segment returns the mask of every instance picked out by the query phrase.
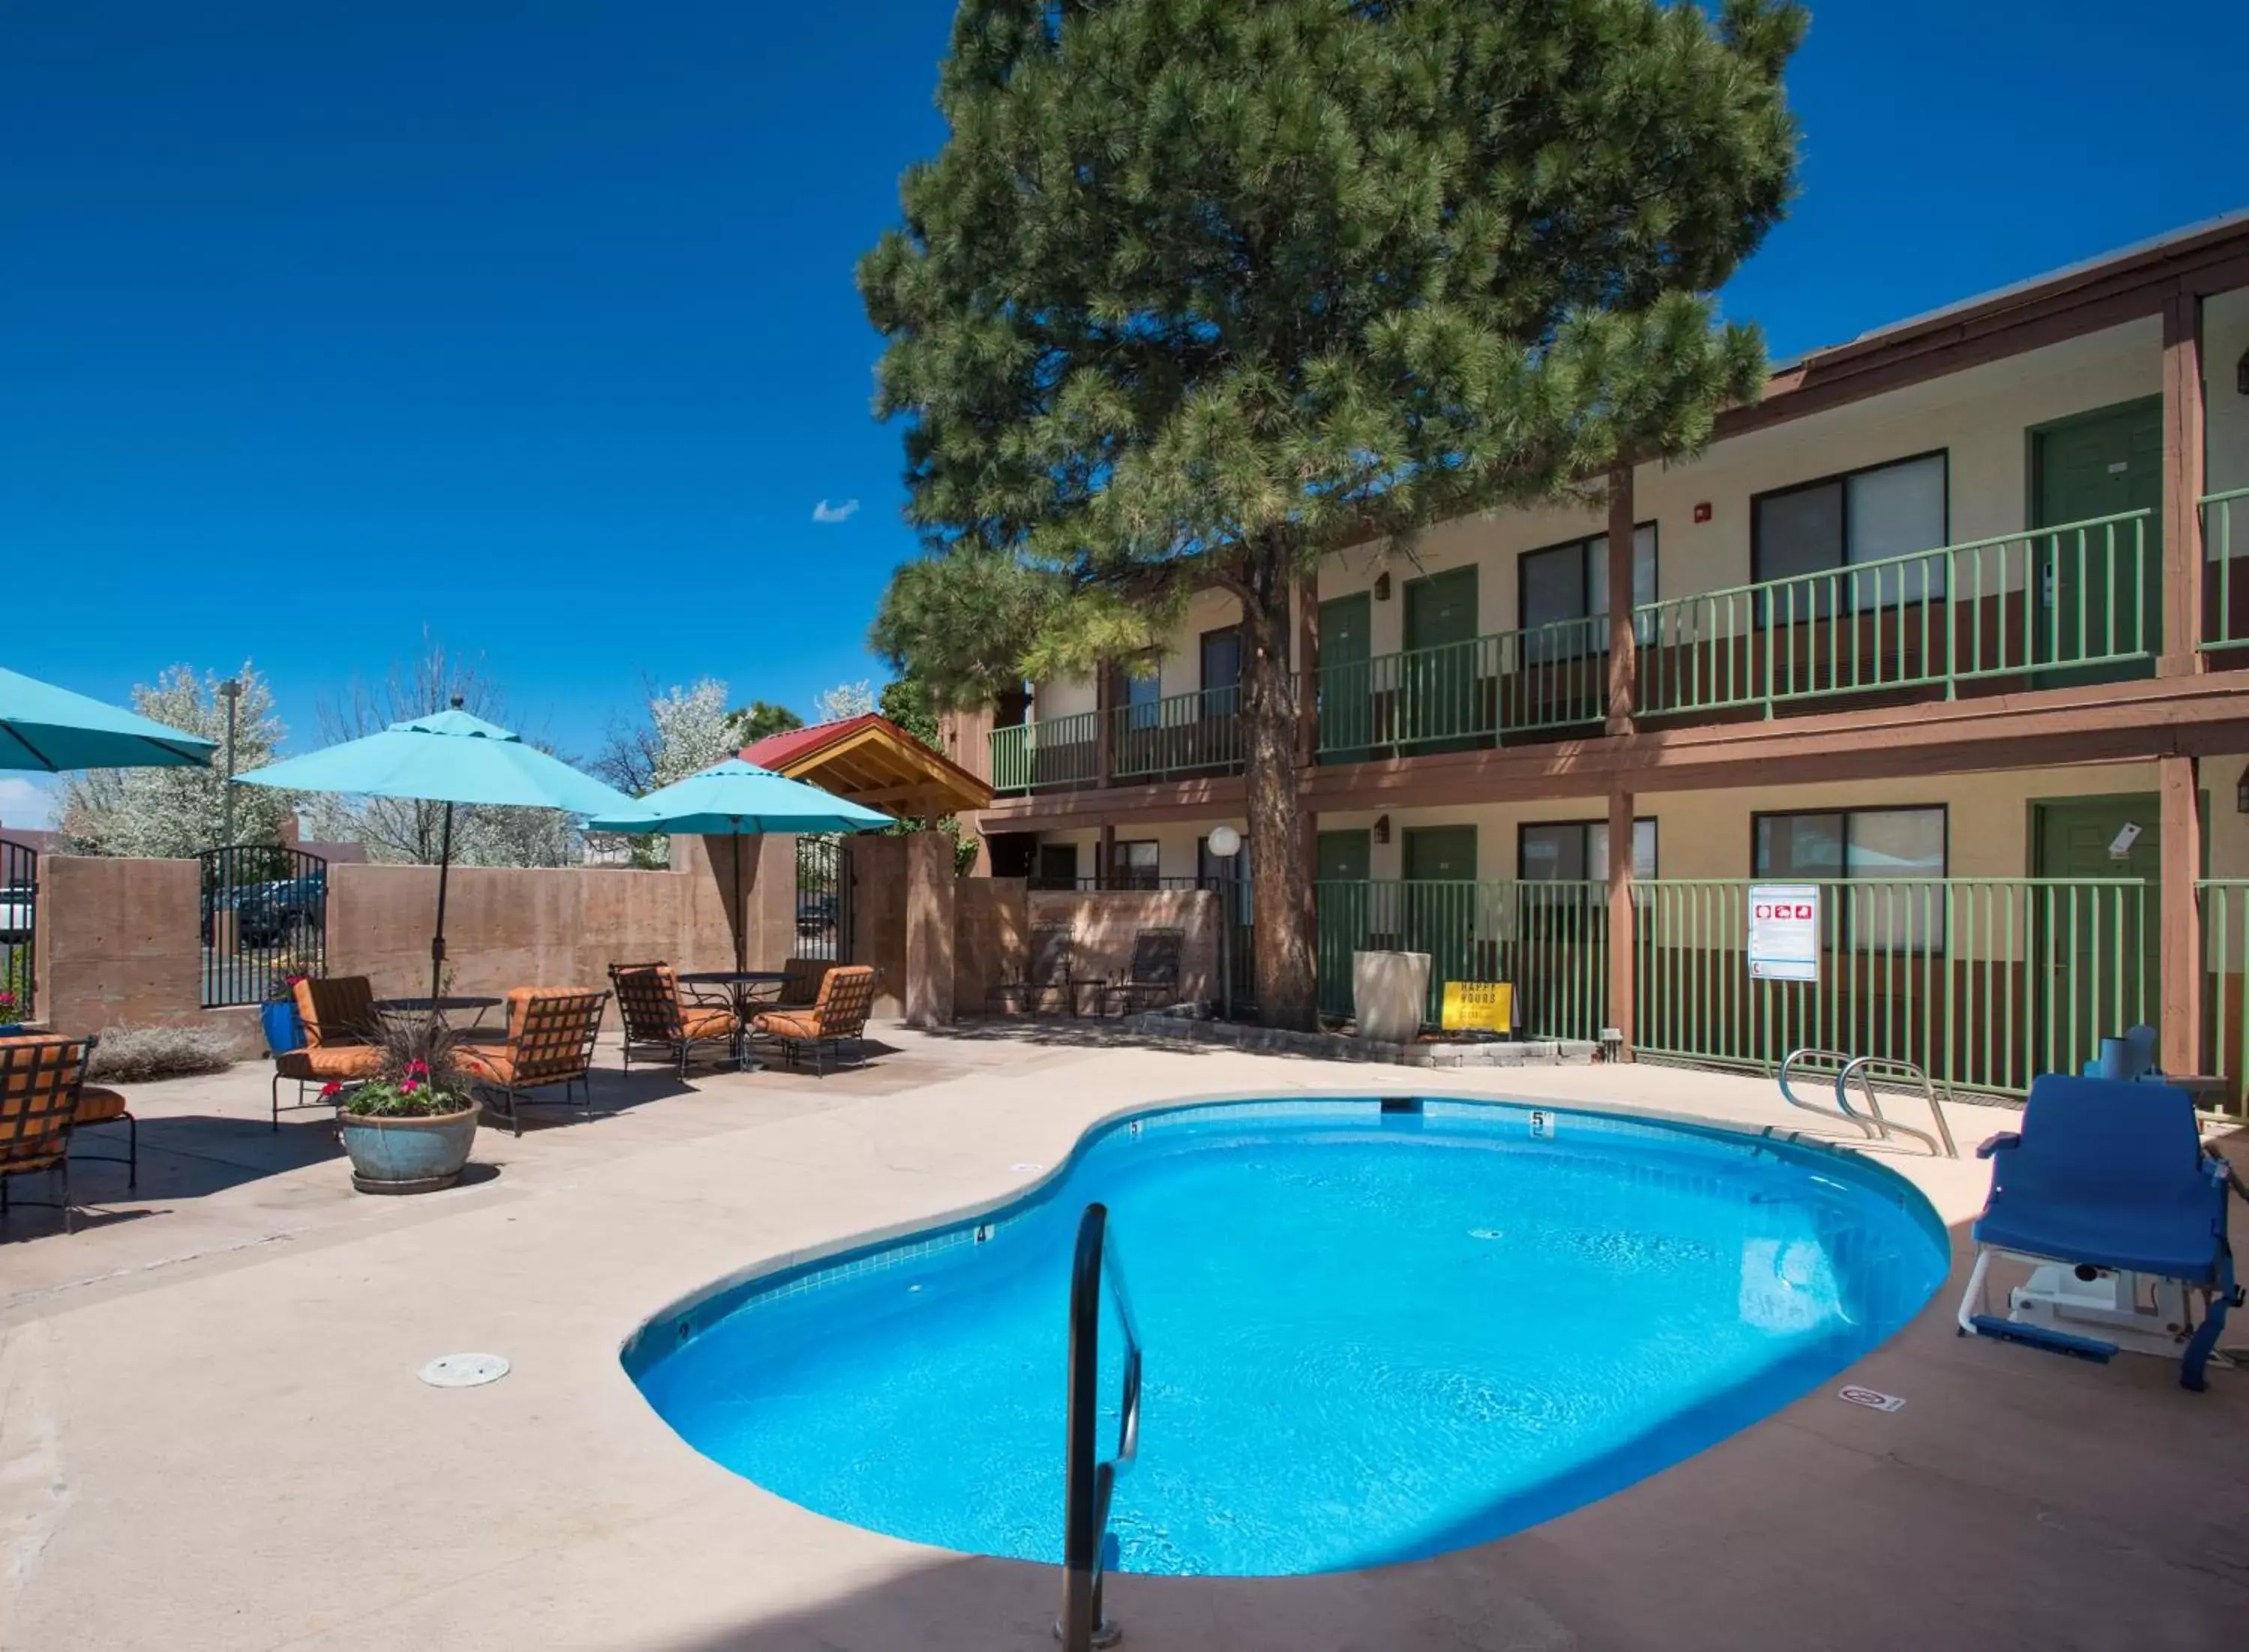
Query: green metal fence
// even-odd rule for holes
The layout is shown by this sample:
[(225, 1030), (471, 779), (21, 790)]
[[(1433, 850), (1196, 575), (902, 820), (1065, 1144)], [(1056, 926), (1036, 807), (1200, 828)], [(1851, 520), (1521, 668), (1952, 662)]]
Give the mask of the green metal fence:
[(1605, 1020), (1607, 958), (1606, 888), (1592, 882), (1353, 881), (1316, 884), (1317, 969), (1321, 1011), (1342, 1018), (1352, 1013), (1352, 952), (1371, 949), (1401, 949), (1431, 954), (1432, 968), (1426, 1019), (1439, 1022), (1445, 980), (1505, 981), (1515, 987), (1517, 1029), (1537, 1038), (1595, 1038)]
[(992, 783), (995, 793), (1021, 792), (1048, 787), (1091, 784), (1097, 778), (1097, 714), (1089, 712), (993, 730), (989, 737)]
[(1141, 778), (1230, 767), (1242, 760), (1240, 718), (1241, 690), (1237, 685), (1165, 696), (1152, 703), (1113, 708), (1108, 714), (1111, 719), (1111, 775), (1118, 778)]
[(2204, 546), (2203, 649), (2249, 646), (2249, 573), (2237, 579), (2233, 564), (2236, 555), (2249, 559), (2249, 487), (2207, 494), (2199, 500)]
[(1637, 884), (1635, 1045), (1642, 1052), (1769, 1069), (1796, 1047), (1819, 1047), (1912, 1060), (1942, 1085), (2020, 1094), (2040, 1071), (2074, 1072), (2097, 1053), (2100, 1038), (2152, 1019), (2157, 997), (2156, 886), (2141, 880), (1789, 880), (1819, 885), (1825, 937), (1819, 982), (1751, 982), (1746, 963), (1750, 880), (1657, 880)]
[(1606, 709), (1608, 620), (1606, 615), (1481, 636), (1456, 643), (1399, 652), (1322, 668), (1317, 674), (1318, 754), (1330, 761), (1357, 760), (1376, 753), (1488, 744), (1512, 734), (1599, 723)]
[(2144, 510), (1643, 605), (1635, 611), (1640, 640), (1638, 710), (1647, 716), (1753, 707), (1893, 689), (1941, 686), (1949, 698), (1961, 681), (2152, 660), (2159, 646), (2160, 606), (2150, 600), (2156, 568), (2146, 535), (2152, 511)]
[(2230, 1080), (2221, 1106), (2234, 1116), (2249, 1119), (2249, 880), (2209, 880), (2197, 883), (2204, 955), (2203, 1071)]

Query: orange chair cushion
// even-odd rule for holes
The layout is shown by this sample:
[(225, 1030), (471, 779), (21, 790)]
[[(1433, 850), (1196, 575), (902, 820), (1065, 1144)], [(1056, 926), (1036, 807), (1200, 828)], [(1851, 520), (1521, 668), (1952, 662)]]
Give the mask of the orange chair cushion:
[(755, 1017), (753, 1025), (758, 1031), (774, 1037), (810, 1040), (822, 1037), (820, 1018), (815, 1013), (779, 1011), (762, 1013)]
[(108, 1121), (126, 1116), (128, 1110), (126, 1098), (115, 1091), (101, 1086), (82, 1086), (73, 1114), (73, 1124), (81, 1126)]
[(684, 1004), (680, 1011), (682, 1035), (691, 1042), (730, 1037), (734, 1030), (734, 1018), (732, 1010), (722, 1007), (699, 1007)]
[(0, 1169), (10, 1174), (49, 1168), (62, 1162), (64, 1152), (50, 1145), (54, 1138), (45, 1137), (34, 1148), (20, 1144), (0, 1146)]
[(518, 1068), (513, 1052), (505, 1048), (463, 1046), (455, 1051), (456, 1060), (462, 1070), (479, 1080), (505, 1086), (512, 1084)]
[(380, 1069), (381, 1053), (374, 1046), (352, 1045), (324, 1045), (282, 1053), (276, 1059), (277, 1072), (283, 1077), (307, 1081), (348, 1080), (375, 1077)]

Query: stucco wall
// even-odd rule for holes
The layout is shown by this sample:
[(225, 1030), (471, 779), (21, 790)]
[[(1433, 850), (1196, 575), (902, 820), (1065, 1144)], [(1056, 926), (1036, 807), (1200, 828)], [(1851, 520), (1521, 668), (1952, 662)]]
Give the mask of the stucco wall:
[(1136, 935), (1141, 929), (1177, 928), (1186, 931), (1182, 952), (1182, 999), (1208, 1001), (1217, 997), (1217, 895), (1206, 891), (1030, 891), (1027, 898), (1028, 924), (1034, 929), (1042, 924), (1068, 923), (1075, 931), (1073, 974), (1077, 979), (1122, 979), (1130, 976)]
[[(453, 868), (449, 883), (446, 937), (454, 991), (495, 995), (518, 984), (606, 986), (609, 963), (664, 959), (684, 970), (731, 967), (734, 956), (730, 845), (719, 839), (715, 862), (699, 840), (674, 840), (675, 870)], [(196, 862), (45, 855), (41, 861), (38, 1011), (62, 1032), (84, 1034), (111, 1026), (189, 1023), (225, 1025), (254, 1044), (254, 1010), (203, 1011), (199, 874)], [(426, 993), (437, 873), (427, 867), (332, 863), (328, 870), (327, 970), (370, 976), (379, 996)], [(749, 966), (776, 969), (794, 949), (794, 840), (781, 837), (742, 841)]]

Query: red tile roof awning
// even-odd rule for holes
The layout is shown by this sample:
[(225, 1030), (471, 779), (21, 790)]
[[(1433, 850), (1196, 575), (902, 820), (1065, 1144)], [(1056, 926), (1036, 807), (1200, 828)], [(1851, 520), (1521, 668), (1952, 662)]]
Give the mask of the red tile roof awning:
[(870, 714), (773, 735), (741, 750), (742, 759), (791, 778), (817, 785), (840, 798), (899, 817), (938, 818), (990, 807), (992, 794), (989, 785), (877, 714)]

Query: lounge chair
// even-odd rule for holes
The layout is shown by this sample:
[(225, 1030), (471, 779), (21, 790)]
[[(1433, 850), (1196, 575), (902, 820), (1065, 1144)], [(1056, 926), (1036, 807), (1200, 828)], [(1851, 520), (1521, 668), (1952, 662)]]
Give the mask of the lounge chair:
[(1075, 929), (1069, 924), (1053, 923), (1034, 926), (1026, 970), (1021, 977), (1003, 980), (993, 986), (987, 995), (987, 1013), (1006, 1012), (1011, 1000), (1026, 1013), (1036, 1014), (1043, 1000), (1057, 997), (1064, 1011), (1074, 1012), (1076, 999), (1072, 970), (1076, 943)]
[[(2227, 1167), (2203, 1151), (2189, 1093), (2161, 1084), (2045, 1074), (2033, 1081), (2020, 1131), (1995, 1134), (1977, 1150), (1994, 1164), (1991, 1196), (1971, 1230), (1978, 1251), (1957, 1315), (1960, 1330), (2104, 1362), (2122, 1347), (2180, 1356), (2182, 1386), (2198, 1391), (2230, 1307), (2239, 1300), (2227, 1237)], [(2007, 1318), (1980, 1311), (1992, 1255), (2007, 1254), (2040, 1264), (2029, 1285), (2013, 1291)], [(2154, 1312), (2142, 1309), (2138, 1275), (2154, 1279)], [(2192, 1294), (2204, 1298), (2204, 1315), (2196, 1326), (2188, 1307)]]
[(311, 1107), (333, 1107), (333, 1101), (305, 1099), (307, 1086), (358, 1083), (375, 1077), (380, 1069), (380, 1052), (372, 1042), (377, 1019), (370, 981), (364, 976), (298, 979), (292, 990), (305, 1044), (299, 1049), (277, 1053), (270, 1091), (272, 1128), (279, 1130), (279, 1083), (292, 1079), (298, 1086), (298, 1099), (290, 1110)]
[(808, 1011), (767, 1010), (753, 1017), (752, 1030), (760, 1037), (780, 1045), (792, 1066), (797, 1065), (800, 1052), (808, 1046), (815, 1052), (815, 1072), (824, 1075), (826, 1053), (836, 1051), (840, 1066), (843, 1044), (860, 1045), (874, 995), (877, 972), (870, 966), (840, 965), (827, 971), (814, 1004)]
[(508, 992), (506, 1041), (498, 1045), (463, 1045), (455, 1051), (456, 1059), (510, 1125), (515, 1135), (521, 1135), (521, 1106), (548, 1104), (526, 1096), (526, 1091), (561, 1085), (563, 1092), (560, 1105), (568, 1105), (573, 1085), (582, 1092), (581, 1107), (591, 1111), (590, 1072), (601, 1022), (609, 993), (595, 990), (518, 988)]
[(610, 965), (609, 971), (624, 1025), (622, 1063), (627, 1073), (636, 1052), (646, 1059), (655, 1051), (684, 1079), (691, 1055), (698, 1049), (721, 1045), (728, 1055), (738, 1052), (739, 1025), (731, 1006), (693, 1003), (682, 998), (677, 977), (667, 963)]
[(1141, 1009), (1166, 1007), (1180, 1000), (1185, 931), (1176, 928), (1143, 929), (1136, 933), (1130, 976), (1124, 980), (1109, 984), (1101, 992), (1104, 1014), (1112, 1004), (1120, 1014)]
[(17, 1176), (45, 1172), (58, 1180), (59, 1195), (55, 1200), (21, 1201), (60, 1209), (66, 1234), (73, 1230), (70, 1179), (70, 1135), (78, 1124), (85, 1069), (95, 1040), (25, 1037), (0, 1039), (0, 1216), (4, 1216), (10, 1205), (10, 1183)]

